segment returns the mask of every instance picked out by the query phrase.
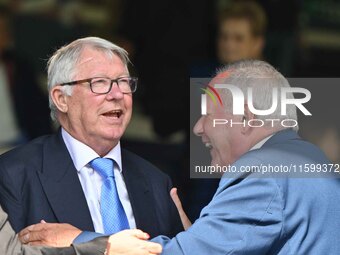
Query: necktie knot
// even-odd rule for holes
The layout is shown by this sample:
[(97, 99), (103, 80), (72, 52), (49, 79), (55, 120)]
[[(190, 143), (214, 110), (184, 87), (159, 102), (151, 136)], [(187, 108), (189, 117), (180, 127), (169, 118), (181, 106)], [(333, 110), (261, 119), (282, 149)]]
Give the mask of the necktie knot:
[(106, 158), (99, 158), (99, 157), (93, 160), (89, 163), (92, 168), (102, 176), (102, 178), (106, 179), (110, 177), (114, 177), (113, 164), (114, 164), (113, 160)]

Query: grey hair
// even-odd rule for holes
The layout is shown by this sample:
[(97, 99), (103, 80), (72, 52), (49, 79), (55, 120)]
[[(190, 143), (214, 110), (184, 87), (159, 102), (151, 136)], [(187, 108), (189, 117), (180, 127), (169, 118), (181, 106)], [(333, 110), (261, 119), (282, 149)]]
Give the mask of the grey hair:
[[(278, 88), (280, 94), (280, 89), (286, 87), (290, 87), (290, 85), (286, 78), (272, 66), (266, 62), (258, 60), (243, 60), (231, 64), (217, 70), (217, 76), (222, 73), (228, 73), (226, 78), (220, 78), (225, 82), (236, 86), (241, 89), (244, 95), (247, 95), (247, 89), (252, 87), (253, 101), (254, 109), (263, 110), (269, 109), (272, 105), (272, 88)], [(297, 121), (297, 111), (295, 105), (288, 105), (286, 115), (281, 115), (281, 103), (279, 98), (276, 110), (272, 114), (264, 116), (256, 116), (256, 118), (261, 120), (270, 119), (277, 119), (281, 120), (286, 119), (291, 119)], [(231, 93), (226, 89), (221, 89), (223, 100), (225, 104), (225, 109), (230, 112), (232, 108), (232, 102)], [(293, 99), (294, 97), (292, 93), (287, 93), (287, 98)], [(298, 131), (298, 125), (292, 128), (296, 131)]]
[[(50, 92), (53, 88), (59, 84), (69, 82), (73, 80), (76, 72), (75, 68), (80, 58), (82, 52), (85, 47), (89, 47), (106, 53), (109, 58), (112, 58), (113, 54), (117, 55), (123, 62), (127, 66), (130, 61), (128, 57), (128, 53), (122, 48), (104, 39), (97, 37), (86, 37), (74, 41), (62, 47), (56, 51), (49, 60), (47, 64), (48, 76), (49, 105), (51, 112), (51, 117), (53, 121), (58, 122), (56, 115), (57, 113), (57, 109), (51, 97)], [(72, 86), (63, 86), (63, 92), (71, 97), (72, 91)]]

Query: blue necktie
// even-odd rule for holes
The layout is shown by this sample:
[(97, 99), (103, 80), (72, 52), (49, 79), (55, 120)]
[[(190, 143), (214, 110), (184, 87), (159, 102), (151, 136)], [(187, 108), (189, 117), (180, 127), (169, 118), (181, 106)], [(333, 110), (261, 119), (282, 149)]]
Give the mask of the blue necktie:
[(114, 174), (114, 161), (110, 159), (104, 158), (96, 158), (89, 163), (92, 168), (100, 174), (103, 179), (103, 182), (101, 192), (101, 200), (100, 204), (103, 223), (105, 234), (111, 235), (125, 229), (129, 229), (129, 224), (123, 207), (118, 194)]

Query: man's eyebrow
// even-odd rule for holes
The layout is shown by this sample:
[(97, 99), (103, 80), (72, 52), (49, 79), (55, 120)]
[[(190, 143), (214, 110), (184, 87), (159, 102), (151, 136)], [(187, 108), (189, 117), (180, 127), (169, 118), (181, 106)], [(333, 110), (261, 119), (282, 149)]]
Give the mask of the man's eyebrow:
[(126, 73), (122, 74), (119, 75), (114, 78), (110, 77), (106, 74), (100, 73), (96, 74), (92, 74), (91, 76), (95, 78), (104, 78), (115, 79), (119, 78), (130, 77), (130, 74)]
[(129, 77), (131, 75), (129, 73), (125, 73), (123, 74), (118, 76), (117, 78), (124, 77)]

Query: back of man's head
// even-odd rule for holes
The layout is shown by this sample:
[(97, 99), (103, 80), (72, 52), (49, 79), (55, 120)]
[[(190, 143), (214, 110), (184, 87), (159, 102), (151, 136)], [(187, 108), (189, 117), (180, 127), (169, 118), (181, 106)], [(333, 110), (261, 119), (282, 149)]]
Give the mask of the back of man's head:
[[(249, 110), (249, 106), (264, 111), (276, 107), (276, 109), (271, 113), (267, 115), (256, 115), (253, 117), (264, 122), (264, 126), (272, 125), (274, 122), (267, 121), (273, 119), (278, 120), (273, 127), (273, 129), (283, 129), (287, 127), (281, 125), (281, 120), (292, 120), (297, 123), (297, 113), (296, 106), (293, 104), (287, 105), (286, 110), (287, 108), (286, 114), (282, 114), (281, 107), (281, 92), (283, 88), (290, 88), (290, 85), (286, 78), (273, 67), (266, 62), (258, 60), (243, 60), (226, 66), (218, 71), (214, 83), (218, 82), (233, 85), (239, 88), (243, 93), (246, 106)], [(225, 103), (225, 107), (227, 111), (232, 111), (233, 107), (233, 100), (234, 100), (229, 89), (223, 89), (221, 94)], [(294, 97), (292, 93), (288, 92), (286, 97), (289, 99), (293, 99)], [(293, 130), (297, 131), (299, 126), (294, 126)], [(273, 100), (277, 100), (276, 104)], [(249, 102), (250, 97), (252, 102)]]

